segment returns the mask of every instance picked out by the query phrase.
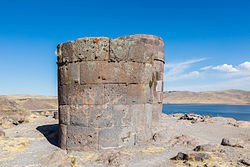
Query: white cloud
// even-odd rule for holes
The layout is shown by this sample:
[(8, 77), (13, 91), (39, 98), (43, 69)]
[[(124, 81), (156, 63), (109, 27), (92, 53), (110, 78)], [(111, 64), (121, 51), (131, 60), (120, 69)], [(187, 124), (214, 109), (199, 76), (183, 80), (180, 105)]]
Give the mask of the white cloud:
[(226, 77), (241, 76), (243, 76), (250, 75), (250, 62), (246, 61), (242, 63), (237, 66), (233, 66), (233, 65), (226, 64), (215, 66), (207, 66), (200, 69), (205, 71), (210, 69), (218, 71), (227, 73)]
[(178, 63), (169, 63), (165, 65), (165, 69), (164, 80), (167, 81), (174, 81), (182, 79), (186, 79), (189, 78), (189, 79), (193, 78), (197, 78), (200, 74), (200, 72), (198, 71), (194, 71), (186, 73), (185, 72), (192, 64), (206, 60), (206, 58), (202, 58), (198, 59), (194, 59)]
[[(203, 67), (197, 70), (195, 69), (190, 72), (190, 70), (193, 64), (205, 60), (205, 58), (200, 59), (196, 59), (178, 63), (170, 63), (165, 65), (164, 81), (165, 82), (164, 90), (178, 90), (201, 91), (213, 90), (232, 89), (250, 89), (249, 84), (250, 86), (250, 62), (246, 61), (238, 65), (233, 66), (229, 64), (225, 64), (214, 66), (211, 65)], [(211, 72), (215, 70), (217, 72)]]
[(224, 72), (238, 72), (239, 70), (235, 68), (231, 65), (225, 64), (221, 65), (218, 66), (212, 67), (212, 69)]
[(180, 86), (173, 86), (166, 84), (166, 87), (164, 87), (168, 90), (176, 90), (181, 91), (179, 90), (186, 91), (208, 91), (217, 90), (234, 89), (242, 89), (249, 90), (250, 81), (250, 77), (244, 77), (240, 78), (234, 79), (229, 79), (225, 81), (210, 83), (212, 84), (196, 84)]
[(200, 69), (202, 70), (207, 70), (212, 68), (212, 66), (206, 66), (202, 68)]
[(245, 70), (249, 70), (250, 72), (250, 62), (247, 61), (243, 63), (238, 66), (238, 69)]

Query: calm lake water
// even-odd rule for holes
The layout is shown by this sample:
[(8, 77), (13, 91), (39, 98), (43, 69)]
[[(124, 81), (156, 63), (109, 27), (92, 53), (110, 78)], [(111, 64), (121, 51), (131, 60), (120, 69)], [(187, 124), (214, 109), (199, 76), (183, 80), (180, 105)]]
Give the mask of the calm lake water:
[(195, 113), (201, 115), (211, 115), (215, 117), (218, 116), (236, 118), (234, 119), (239, 120), (250, 121), (250, 105), (233, 105), (213, 104), (195, 104), (197, 105), (189, 104), (163, 104), (163, 113), (169, 114), (180, 113), (191, 113), (189, 112)]

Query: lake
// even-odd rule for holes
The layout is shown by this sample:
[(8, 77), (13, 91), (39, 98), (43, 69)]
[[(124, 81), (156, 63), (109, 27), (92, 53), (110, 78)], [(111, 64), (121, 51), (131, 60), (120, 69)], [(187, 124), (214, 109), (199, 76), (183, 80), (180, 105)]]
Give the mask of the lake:
[(250, 121), (250, 105), (234, 105), (214, 104), (163, 104), (163, 113), (169, 114), (180, 113), (191, 113), (189, 112), (195, 113), (201, 115), (211, 115), (214, 117), (218, 116), (225, 117), (229, 117), (234, 118), (237, 120), (239, 120)]

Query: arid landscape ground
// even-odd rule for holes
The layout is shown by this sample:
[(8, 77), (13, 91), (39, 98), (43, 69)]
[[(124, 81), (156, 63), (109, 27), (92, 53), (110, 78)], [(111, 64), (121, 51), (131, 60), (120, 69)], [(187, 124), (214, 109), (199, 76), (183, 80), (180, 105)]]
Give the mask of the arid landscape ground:
[(193, 114), (189, 115), (178, 114), (172, 115), (168, 115), (162, 114), (162, 119), (161, 126), (154, 130), (152, 139), (143, 145), (138, 145), (132, 148), (111, 149), (98, 152), (89, 152), (65, 151), (60, 149), (57, 142), (58, 128), (58, 121), (51, 117), (41, 116), (33, 114), (29, 117), (29, 122), (18, 125), (10, 128), (4, 129), (4, 134), (0, 138), (0, 166), (9, 167), (47, 167), (96, 166), (100, 167), (113, 166), (124, 166), (139, 167), (143, 166), (152, 167), (192, 166), (197, 167), (209, 166), (214, 167), (240, 167), (249, 166), (250, 160), (250, 122), (238, 121), (230, 118), (214, 117), (215, 118), (201, 116)]
[[(0, 120), (0, 166), (9, 167), (52, 167), (83, 166), (141, 166), (170, 167), (174, 166), (213, 167), (242, 167), (250, 165), (250, 122), (244, 121), (237, 121), (231, 118), (205, 116), (201, 116), (194, 114), (176, 114), (170, 115), (162, 114), (161, 126), (153, 130), (153, 136), (151, 140), (142, 145), (137, 145), (132, 148), (127, 148), (104, 150), (100, 152), (87, 152), (67, 151), (61, 150), (58, 146), (58, 120), (53, 118), (53, 112), (57, 110), (57, 97), (38, 96), (28, 95), (2, 95), (0, 98), (0, 109), (1, 113)], [(164, 98), (165, 103), (174, 103), (179, 102), (181, 103), (190, 102), (186, 99), (191, 99), (191, 103), (209, 103), (213, 104), (216, 102), (224, 104), (249, 104), (250, 95), (249, 91), (227, 90), (229, 91), (222, 91), (195, 93), (191, 92), (169, 92)]]

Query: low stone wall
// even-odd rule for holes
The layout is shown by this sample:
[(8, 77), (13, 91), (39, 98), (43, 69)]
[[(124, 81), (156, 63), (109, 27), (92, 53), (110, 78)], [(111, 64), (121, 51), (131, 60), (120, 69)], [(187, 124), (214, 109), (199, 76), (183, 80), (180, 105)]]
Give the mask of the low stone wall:
[(59, 110), (59, 139), (60, 147), (64, 149), (75, 150), (95, 150), (128, 146), (146, 142), (152, 138), (152, 127), (158, 125), (162, 109), (163, 87), (164, 45), (163, 41), (160, 37), (149, 35), (130, 35), (115, 39), (111, 39), (104, 37), (87, 37), (64, 43), (58, 45), (57, 56), (58, 54), (58, 88)]

